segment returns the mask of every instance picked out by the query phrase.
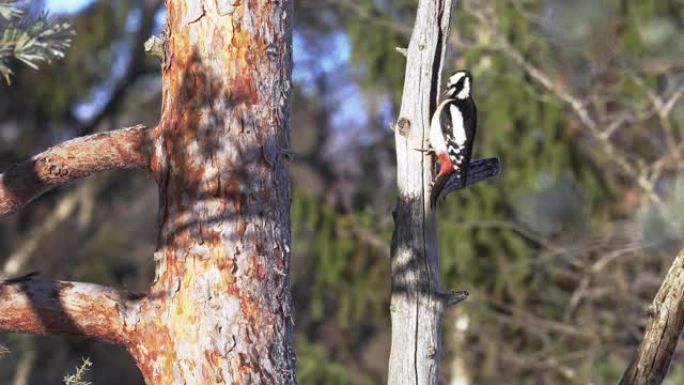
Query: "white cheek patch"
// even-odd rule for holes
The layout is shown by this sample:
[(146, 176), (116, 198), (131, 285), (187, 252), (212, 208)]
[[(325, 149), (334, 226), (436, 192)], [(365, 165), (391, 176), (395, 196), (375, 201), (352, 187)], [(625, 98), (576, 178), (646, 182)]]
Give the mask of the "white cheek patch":
[(468, 78), (467, 77), (464, 81), (463, 88), (456, 96), (457, 98), (462, 100), (468, 98), (470, 95), (470, 82)]
[(452, 121), (452, 125), (453, 135), (454, 140), (459, 146), (463, 146), (466, 141), (466, 136), (463, 118), (462, 114), (456, 106), (452, 104), (450, 107), (450, 113)]

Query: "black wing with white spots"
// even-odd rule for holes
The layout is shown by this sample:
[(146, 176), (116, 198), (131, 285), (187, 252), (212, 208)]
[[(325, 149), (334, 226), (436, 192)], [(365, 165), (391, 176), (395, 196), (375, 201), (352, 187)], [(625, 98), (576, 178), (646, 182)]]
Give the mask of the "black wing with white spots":
[(440, 118), (440, 123), (446, 144), (448, 155), (453, 164), (454, 170), (458, 172), (459, 177), (466, 178), (472, 150), (473, 142), (476, 130), (476, 108), (471, 99), (461, 100), (454, 99), (441, 111)]

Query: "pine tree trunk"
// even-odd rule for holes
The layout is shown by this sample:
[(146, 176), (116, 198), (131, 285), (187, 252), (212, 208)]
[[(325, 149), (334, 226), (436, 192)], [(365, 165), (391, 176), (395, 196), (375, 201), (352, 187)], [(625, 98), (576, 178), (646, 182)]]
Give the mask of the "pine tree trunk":
[(285, 169), (284, 156), (289, 146), (289, 92), (292, 63), (291, 52), (292, 1), (250, 0), (237, 1), (167, 0), (168, 19), (165, 54), (162, 59), (163, 83), (162, 118), (152, 138), (151, 168), (159, 185), (159, 214), (160, 232), (155, 256), (156, 276), (147, 297), (126, 309), (125, 327), (130, 338), (126, 345), (136, 361), (148, 385), (183, 384), (295, 384), (295, 358), (293, 348), (293, 319), (289, 278), (290, 250), (290, 181)]
[(290, 183), (284, 163), (289, 150), (289, 101), (292, 64), (292, 0), (167, 0), (168, 16), (162, 59), (162, 116), (155, 130), (139, 126), (78, 138), (56, 145), (0, 174), (0, 215), (10, 214), (54, 186), (111, 169), (148, 168), (159, 185), (159, 225), (158, 248), (155, 253), (156, 277), (145, 296), (94, 284), (41, 279), (33, 273), (0, 281), (0, 331), (46, 334), (64, 333), (100, 339), (125, 346), (135, 359), (147, 385), (198, 384), (295, 384), (292, 300), (290, 290)]

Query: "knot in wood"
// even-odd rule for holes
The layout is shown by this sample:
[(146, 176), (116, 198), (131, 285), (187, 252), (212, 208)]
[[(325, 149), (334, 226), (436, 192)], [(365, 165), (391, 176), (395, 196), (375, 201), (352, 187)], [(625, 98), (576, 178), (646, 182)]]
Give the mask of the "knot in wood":
[(650, 318), (656, 318), (658, 315), (659, 311), (658, 307), (654, 304), (650, 304), (647, 309), (647, 313)]
[(401, 135), (405, 137), (409, 136), (411, 125), (410, 121), (406, 118), (403, 118), (403, 117), (398, 120), (397, 125), (397, 129), (400, 135)]
[(427, 350), (426, 358), (430, 359), (434, 359), (435, 358), (437, 354), (437, 350), (435, 346), (434, 345), (430, 345)]
[(155, 36), (151, 36), (144, 44), (144, 49), (146, 54), (150, 56), (155, 57), (161, 60), (164, 58), (165, 46), (165, 42), (159, 37)]
[(52, 176), (57, 177), (63, 177), (69, 175), (69, 170), (60, 162), (58, 160), (51, 157), (44, 158), (44, 163), (47, 173)]

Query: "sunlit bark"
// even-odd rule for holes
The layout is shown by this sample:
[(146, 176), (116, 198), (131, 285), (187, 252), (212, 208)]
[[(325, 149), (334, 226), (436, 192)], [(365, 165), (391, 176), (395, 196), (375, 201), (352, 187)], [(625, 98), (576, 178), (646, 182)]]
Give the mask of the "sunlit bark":
[(418, 4), (416, 20), (406, 56), (406, 71), (400, 118), (396, 126), (397, 180), (399, 193), (395, 214), (395, 227), (392, 240), (391, 255), (392, 283), (391, 310), (392, 335), (388, 379), (388, 384), (438, 384), (441, 350), (441, 323), (446, 304), (464, 299), (464, 293), (451, 295), (441, 292), (436, 221), (430, 202), (430, 183), (432, 179), (432, 162), (430, 156), (416, 149), (427, 148), (429, 118), (436, 104), (451, 15), (452, 0), (421, 0)]
[(62, 333), (80, 336), (94, 337), (110, 342), (125, 343), (124, 316), (128, 302), (135, 297), (102, 286), (83, 283), (24, 278), (20, 279), (0, 281), (0, 330), (44, 335)]
[(0, 330), (41, 334), (65, 333), (95, 337), (125, 346), (134, 357), (147, 384), (295, 384), (292, 301), (290, 291), (290, 182), (284, 163), (289, 150), (292, 2), (263, 0), (231, 1), (167, 0), (168, 24), (162, 40), (165, 45), (162, 60), (162, 115), (158, 126), (153, 131), (138, 127), (76, 139), (54, 147), (2, 175), (0, 187), (0, 215), (11, 212), (53, 186), (109, 169), (149, 168), (159, 186), (159, 239), (155, 255), (156, 277), (145, 296), (131, 296), (95, 285), (24, 278), (0, 282)]
[(163, 85), (162, 117), (155, 133), (151, 166), (160, 190), (160, 232), (155, 256), (156, 276), (146, 299), (137, 308), (127, 345), (148, 384), (206, 384), (210, 383), (243, 384), (294, 384), (294, 354), (292, 346), (292, 313), (289, 277), (290, 243), (290, 182), (286, 172), (283, 155), (289, 147), (289, 105), (292, 3), (288, 1), (229, 1), (169, 0), (166, 50), (162, 59)]
[(146, 127), (140, 125), (106, 133), (96, 134), (75, 139), (55, 146), (17, 165), (6, 172), (0, 175), (0, 216), (11, 213), (50, 189), (65, 183), (100, 172), (115, 169), (147, 168), (149, 162), (148, 149), (149, 136)]

